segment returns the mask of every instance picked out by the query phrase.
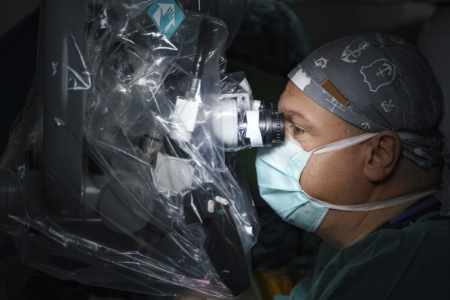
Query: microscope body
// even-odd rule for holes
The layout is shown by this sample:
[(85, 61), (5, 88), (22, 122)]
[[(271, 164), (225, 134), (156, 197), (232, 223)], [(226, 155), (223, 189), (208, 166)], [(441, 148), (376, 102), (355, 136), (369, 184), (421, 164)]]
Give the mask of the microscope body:
[[(256, 241), (259, 225), (249, 191), (233, 151), (251, 147), (258, 140), (262, 146), (282, 143), (284, 136), (284, 120), (272, 109), (253, 107), (251, 93), (243, 87), (241, 79), (233, 83), (236, 89), (232, 91), (221, 82), (220, 60), (224, 48), (228, 44), (226, 23), (213, 15), (222, 7), (241, 5), (239, 1), (211, 1), (194, 11), (191, 1), (175, 4), (183, 7), (186, 18), (170, 39), (162, 35), (146, 12), (152, 3), (142, 0), (105, 2), (98, 6), (96, 2), (65, 0), (45, 0), (43, 6), (39, 63), (36, 85), (0, 163), (0, 221), (2, 230), (14, 235), (23, 261), (50, 274), (91, 284), (154, 294), (196, 296), (194, 292), (227, 298), (239, 295), (249, 288), (251, 272), (249, 250)], [(238, 129), (228, 139), (228, 128)]]

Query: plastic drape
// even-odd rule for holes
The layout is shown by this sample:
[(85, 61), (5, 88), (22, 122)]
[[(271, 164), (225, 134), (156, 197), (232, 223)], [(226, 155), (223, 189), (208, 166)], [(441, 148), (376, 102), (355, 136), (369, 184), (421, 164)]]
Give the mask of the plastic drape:
[[(159, 295), (234, 297), (248, 289), (250, 280), (250, 249), (256, 241), (259, 226), (254, 206), (234, 154), (224, 152), (223, 140), (215, 134), (222, 122), (217, 113), (221, 103), (220, 65), (224, 62), (222, 55), (229, 40), (227, 26), (235, 31), (242, 18), (244, 3), (238, 0), (210, 2), (187, 1), (175, 2), (186, 17), (169, 39), (159, 31), (147, 12), (155, 3), (151, 1), (114, 1), (106, 2), (63, 0), (44, 1), (42, 10), (37, 74), (25, 108), (14, 124), (8, 146), (0, 161), (0, 229), (15, 236), (19, 254), (25, 263), (58, 277), (88, 284)], [(235, 12), (235, 23), (224, 24), (218, 11), (221, 6)]]

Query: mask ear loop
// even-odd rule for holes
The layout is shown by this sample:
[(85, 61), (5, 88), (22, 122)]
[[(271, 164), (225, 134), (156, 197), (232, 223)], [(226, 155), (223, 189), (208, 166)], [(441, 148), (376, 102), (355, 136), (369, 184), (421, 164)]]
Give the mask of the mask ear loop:
[[(368, 133), (342, 140), (329, 144), (320, 147), (310, 151), (310, 153), (324, 153), (338, 150), (343, 149), (362, 143), (371, 138), (377, 135), (379, 133)], [(285, 142), (289, 142), (293, 144), (302, 150), (306, 152), (298, 141), (293, 138), (287, 130), (286, 135)]]
[(356, 145), (360, 144), (370, 139), (378, 134), (379, 133), (366, 133), (368, 134), (364, 134), (357, 136), (353, 137), (342, 140), (329, 144), (323, 146), (310, 151), (316, 154), (330, 152), (347, 148)]
[[(346, 139), (329, 144), (315, 149), (310, 152), (318, 153), (324, 153), (338, 150), (343, 149), (362, 143), (371, 138), (377, 135), (379, 133), (368, 133)], [(424, 137), (413, 133), (405, 132), (397, 132), (397, 134), (401, 140), (421, 138)]]
[(355, 205), (351, 205), (339, 206), (335, 205), (310, 197), (310, 201), (314, 202), (322, 206), (335, 210), (346, 211), (361, 212), (372, 211), (381, 209), (391, 207), (422, 198), (426, 196), (434, 193), (439, 190), (435, 187), (431, 187), (431, 188), (420, 191), (410, 194), (390, 199), (385, 201)]

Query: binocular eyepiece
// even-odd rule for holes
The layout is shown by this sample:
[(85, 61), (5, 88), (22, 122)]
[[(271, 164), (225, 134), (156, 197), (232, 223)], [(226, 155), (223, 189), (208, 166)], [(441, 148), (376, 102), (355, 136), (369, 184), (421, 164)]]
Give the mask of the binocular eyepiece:
[(278, 145), (283, 143), (285, 139), (285, 121), (283, 112), (281, 114), (276, 111), (272, 103), (270, 103), (268, 107), (262, 102), (259, 111), (260, 117), (259, 122), (259, 126), (262, 138), (263, 143), (263, 147), (269, 147)]
[(217, 138), (223, 142), (225, 150), (230, 152), (237, 151), (253, 147), (269, 147), (278, 145), (283, 143), (285, 138), (285, 124), (284, 115), (279, 113), (274, 108), (274, 106), (271, 102), (268, 106), (263, 102), (255, 100), (251, 103), (248, 94), (242, 93), (240, 94), (228, 94), (222, 95), (221, 109), (216, 113), (217, 117), (214, 128), (214, 132)]

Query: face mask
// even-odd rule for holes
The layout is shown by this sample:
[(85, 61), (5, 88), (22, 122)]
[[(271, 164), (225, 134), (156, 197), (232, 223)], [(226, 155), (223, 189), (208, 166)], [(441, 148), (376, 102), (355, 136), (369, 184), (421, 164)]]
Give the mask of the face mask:
[(260, 148), (257, 155), (256, 162), (256, 168), (260, 193), (262, 197), (275, 211), (281, 218), (290, 223), (307, 231), (315, 232), (330, 209), (349, 211), (370, 211), (393, 206), (420, 198), (430, 194), (436, 191), (434, 188), (400, 197), (386, 201), (375, 203), (357, 205), (337, 206), (311, 197), (303, 191), (300, 185), (299, 180), (304, 168), (313, 153), (322, 153), (335, 151), (353, 146), (361, 143), (375, 136), (378, 133), (371, 133), (357, 136), (326, 145), (308, 152), (305, 151), (297, 141), (287, 134), (285, 143), (281, 146), (270, 148)]

